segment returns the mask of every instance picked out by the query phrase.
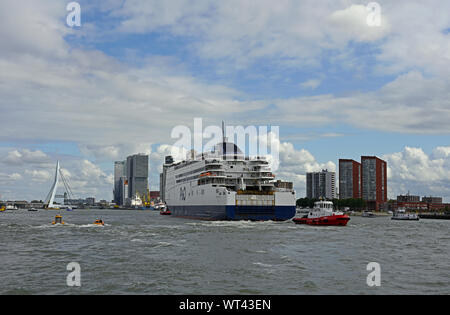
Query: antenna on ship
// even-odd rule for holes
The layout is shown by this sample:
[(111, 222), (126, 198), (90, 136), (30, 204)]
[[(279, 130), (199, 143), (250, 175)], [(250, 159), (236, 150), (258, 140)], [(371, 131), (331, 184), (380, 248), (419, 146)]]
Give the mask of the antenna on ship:
[(222, 122), (222, 133), (223, 137), (222, 144), (222, 158), (225, 159), (226, 159), (226, 144), (227, 140), (225, 136), (225, 124), (223, 120)]
[(225, 125), (223, 120), (222, 122), (222, 128), (223, 142), (225, 143), (226, 142), (225, 131)]

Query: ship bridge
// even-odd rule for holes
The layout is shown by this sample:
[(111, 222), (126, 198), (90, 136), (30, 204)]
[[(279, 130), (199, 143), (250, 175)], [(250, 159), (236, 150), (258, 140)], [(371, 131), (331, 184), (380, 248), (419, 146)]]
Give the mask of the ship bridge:
[(215, 145), (211, 153), (214, 155), (221, 157), (224, 159), (233, 159), (238, 160), (236, 159), (242, 160), (245, 158), (243, 153), (239, 147), (235, 144), (230, 142), (225, 141)]

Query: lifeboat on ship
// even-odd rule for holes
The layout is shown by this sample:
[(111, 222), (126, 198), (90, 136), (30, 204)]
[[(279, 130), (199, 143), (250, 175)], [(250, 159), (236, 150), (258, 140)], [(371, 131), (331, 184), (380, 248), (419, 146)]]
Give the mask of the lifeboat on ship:
[(310, 210), (308, 214), (300, 218), (294, 218), (293, 222), (297, 224), (319, 225), (326, 226), (343, 226), (347, 225), (348, 221), (350, 220), (349, 216), (341, 212), (334, 211), (333, 204), (331, 201), (319, 201), (315, 203), (314, 208)]

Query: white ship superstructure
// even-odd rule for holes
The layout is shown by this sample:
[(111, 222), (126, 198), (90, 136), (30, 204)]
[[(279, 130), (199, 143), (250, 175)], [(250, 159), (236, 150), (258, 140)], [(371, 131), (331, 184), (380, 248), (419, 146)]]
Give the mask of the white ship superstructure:
[(175, 216), (199, 219), (222, 220), (287, 220), (295, 216), (295, 193), (291, 183), (276, 181), (268, 162), (265, 157), (247, 158), (235, 144), (227, 142), (224, 138), (224, 142), (220, 143), (209, 153), (196, 154), (192, 151), (189, 158), (179, 163), (173, 163), (171, 156), (166, 159), (161, 177), (162, 183), (162, 196), (169, 210)]

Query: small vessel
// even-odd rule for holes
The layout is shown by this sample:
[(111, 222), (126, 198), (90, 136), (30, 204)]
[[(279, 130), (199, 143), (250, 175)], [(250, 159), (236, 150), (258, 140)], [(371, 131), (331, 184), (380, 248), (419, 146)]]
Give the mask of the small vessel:
[(54, 221), (52, 223), (53, 225), (60, 224), (64, 225), (66, 223), (62, 220), (62, 216), (60, 215), (56, 215)]
[(171, 212), (164, 203), (161, 203), (159, 206), (160, 214), (163, 215), (171, 215)]
[(6, 207), (5, 206), (1, 206), (3, 207), (0, 207), (0, 212), (2, 212), (6, 211)]
[(33, 212), (35, 212), (39, 210), (35, 208), (31, 208), (29, 209), (28, 210), (28, 211)]
[(360, 216), (370, 218), (375, 218), (376, 216), (373, 212), (369, 211), (363, 211), (362, 215)]
[(18, 208), (14, 205), (7, 205), (6, 208), (6, 210), (18, 210)]
[(154, 205), (154, 210), (160, 210), (164, 208), (166, 208), (166, 207), (165, 203), (161, 201)]
[(131, 208), (137, 209), (141, 209), (139, 208), (143, 207), (143, 203), (141, 198), (140, 198), (138, 194), (136, 194), (131, 200)]
[(300, 218), (294, 218), (293, 221), (297, 224), (319, 225), (326, 226), (345, 226), (350, 219), (348, 215), (346, 215), (342, 212), (338, 212), (334, 211), (333, 207), (333, 203), (330, 201), (319, 201), (315, 202), (314, 209), (310, 210), (308, 214)]
[(92, 224), (97, 225), (104, 226), (104, 224), (103, 220), (99, 219), (98, 219)]
[(405, 213), (407, 212), (403, 209), (398, 209), (391, 218), (393, 220), (402, 220), (406, 221), (410, 220), (413, 221), (417, 221), (419, 220), (419, 216), (417, 214), (411, 213)]

